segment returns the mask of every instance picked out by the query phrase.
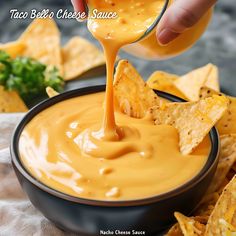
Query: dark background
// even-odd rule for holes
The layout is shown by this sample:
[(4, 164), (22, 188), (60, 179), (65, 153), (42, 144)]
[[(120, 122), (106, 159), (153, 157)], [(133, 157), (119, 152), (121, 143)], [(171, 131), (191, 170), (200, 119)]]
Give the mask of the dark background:
[[(164, 70), (181, 75), (193, 69), (210, 62), (215, 64), (220, 68), (221, 86), (223, 91), (236, 96), (236, 41), (236, 4), (235, 0), (223, 0), (218, 2), (213, 19), (207, 31), (198, 43), (190, 50), (179, 57), (165, 61), (156, 61), (152, 62), (138, 59), (122, 52), (120, 57), (130, 59), (132, 63), (136, 66), (139, 72), (147, 79), (150, 74), (156, 70)], [(0, 42), (3, 43), (10, 41), (16, 40), (24, 29), (26, 28), (30, 21), (29, 19), (25, 20), (16, 20), (10, 19), (10, 15), (9, 10), (14, 8), (23, 11), (28, 11), (32, 9), (43, 10), (45, 7), (56, 12), (59, 8), (72, 10), (70, 0), (0, 0)], [(62, 36), (62, 43), (64, 43), (73, 36), (79, 35), (93, 41), (96, 44), (98, 44), (91, 36), (86, 27), (85, 23), (79, 23), (75, 20), (57, 20)], [(92, 81), (87, 79), (80, 82), (84, 83), (89, 83)], [(77, 82), (69, 86), (72, 87), (78, 87)], [(93, 79), (93, 83), (97, 83), (97, 81)]]

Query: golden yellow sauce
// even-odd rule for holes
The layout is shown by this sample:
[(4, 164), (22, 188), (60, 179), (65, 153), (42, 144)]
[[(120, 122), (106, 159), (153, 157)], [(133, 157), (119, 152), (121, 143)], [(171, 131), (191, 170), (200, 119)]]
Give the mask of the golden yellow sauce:
[[(174, 57), (182, 53), (191, 47), (202, 35), (205, 31), (212, 17), (212, 9), (210, 9), (199, 21), (198, 23), (184, 32), (176, 39), (171, 42), (167, 45), (162, 45), (158, 42), (156, 34), (156, 29), (146, 37), (142, 40), (124, 47), (125, 51), (139, 57), (152, 60), (164, 60), (169, 58)], [(170, 1), (170, 5), (174, 2), (172, 1), (174, 0)]]
[[(82, 142), (87, 137), (83, 135), (86, 129), (99, 128), (103, 117), (103, 111), (104, 93), (97, 93), (63, 101), (45, 110), (36, 116), (26, 127), (21, 135), (19, 149), (21, 158), (24, 164), (31, 174), (44, 183), (52, 188), (70, 195), (91, 199), (112, 200), (138, 199), (152, 196), (170, 191), (185, 183), (198, 174), (206, 162), (210, 146), (209, 137), (199, 146), (195, 152), (190, 155), (184, 156), (179, 151), (177, 130), (170, 126), (155, 126), (153, 121), (148, 119), (135, 119), (123, 114), (117, 108), (115, 113), (117, 124), (124, 133), (124, 135), (119, 142), (110, 141), (98, 143), (98, 139), (93, 142)], [(87, 147), (82, 148), (81, 145), (87, 145)]]
[[(116, 46), (119, 47), (136, 41), (142, 37), (147, 29), (151, 26), (160, 14), (166, 1), (162, 0), (101, 0), (89, 0), (88, 3), (90, 9), (90, 13), (88, 21), (88, 27), (92, 34), (103, 44), (108, 41), (114, 41)], [(93, 19), (93, 9), (99, 9), (100, 12), (116, 12), (118, 16), (114, 19)]]
[(138, 40), (152, 23), (162, 8), (164, 1), (152, 0), (133, 0), (129, 1), (123, 0), (89, 0), (89, 5), (91, 9), (97, 8), (104, 11), (111, 10), (119, 12), (119, 16), (114, 20), (95, 19), (89, 18), (88, 27), (94, 36), (103, 46), (107, 62), (107, 82), (104, 106), (104, 93), (84, 96), (62, 102), (51, 107), (37, 115), (27, 126), (21, 135), (19, 147), (21, 159), (29, 172), (39, 180), (52, 188), (71, 195), (91, 199), (112, 200), (139, 199), (167, 192), (185, 183), (198, 174), (206, 162), (209, 153), (210, 145), (208, 137), (191, 156), (183, 156), (179, 151), (177, 131), (173, 127), (167, 126), (154, 126), (154, 122), (150, 119), (134, 119), (123, 114), (114, 108), (113, 93), (113, 79), (114, 65), (118, 50), (124, 45)]
[[(118, 51), (123, 46), (134, 42), (141, 38), (152, 24), (160, 13), (164, 5), (165, 1), (161, 0), (133, 0), (129, 1), (125, 0), (89, 0), (88, 5), (90, 9), (90, 13), (88, 21), (88, 28), (95, 38), (102, 44), (106, 58), (107, 72), (105, 107), (104, 117), (102, 127), (96, 132), (88, 131), (88, 137), (106, 140), (119, 140), (121, 135), (119, 129), (115, 123), (113, 99), (113, 84), (114, 66)], [(101, 19), (93, 18), (93, 9), (99, 9), (100, 12), (108, 12), (112, 10), (118, 14), (116, 19)]]

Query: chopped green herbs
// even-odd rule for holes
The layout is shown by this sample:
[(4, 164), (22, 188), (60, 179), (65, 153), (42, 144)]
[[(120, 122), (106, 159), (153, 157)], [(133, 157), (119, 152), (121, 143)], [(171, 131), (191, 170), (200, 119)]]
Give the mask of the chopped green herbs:
[(18, 57), (15, 59), (11, 59), (9, 55), (5, 51), (0, 51), (0, 85), (4, 86), (6, 90), (13, 91), (17, 91), (24, 101), (28, 102), (35, 97), (44, 95), (46, 87), (50, 86), (57, 91), (60, 92), (63, 90), (64, 82), (63, 78), (59, 74), (58, 68), (53, 67), (49, 67), (31, 58), (25, 57)]

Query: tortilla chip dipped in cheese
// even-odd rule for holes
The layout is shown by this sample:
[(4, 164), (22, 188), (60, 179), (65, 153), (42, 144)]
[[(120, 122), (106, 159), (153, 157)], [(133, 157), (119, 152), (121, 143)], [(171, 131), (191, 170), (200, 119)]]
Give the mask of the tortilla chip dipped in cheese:
[(88, 41), (87, 40), (80, 37), (74, 37), (65, 45), (62, 51), (63, 55), (64, 66), (65, 74), (65, 80), (69, 80), (74, 79), (85, 72), (95, 67), (106, 64), (105, 63), (105, 59), (104, 54)]
[(39, 61), (44, 64), (51, 66), (55, 66), (59, 70), (62, 77), (64, 73), (63, 71), (62, 58), (60, 44), (60, 33), (58, 27), (53, 19), (45, 18), (47, 19), (35, 19), (29, 26), (19, 39), (19, 43), (20, 42), (25, 44), (25, 49), (21, 55), (33, 58)]
[(3, 86), (0, 86), (0, 113), (4, 113), (21, 112), (25, 112), (28, 110), (26, 106), (20, 97), (16, 92), (12, 91), (6, 91)]
[(232, 236), (236, 234), (236, 218), (235, 220), (236, 212), (236, 175), (229, 183), (223, 191), (210, 217), (206, 227), (206, 231), (204, 235), (207, 236), (222, 236), (224, 235), (229, 236), (227, 235)]
[(153, 90), (148, 87), (134, 67), (126, 60), (121, 60), (118, 65), (116, 71), (114, 82), (114, 95), (117, 101), (122, 112), (132, 117), (139, 118), (143, 118), (146, 114), (148, 112), (149, 108), (156, 105), (160, 105), (160, 100)]
[(21, 55), (25, 48), (25, 44), (21, 42), (17, 41), (16, 42), (12, 42), (0, 45), (0, 50), (4, 51), (9, 54), (11, 58), (16, 58), (16, 57)]
[(199, 100), (200, 90), (206, 83), (211, 85), (210, 86), (212, 87), (212, 80), (214, 80), (210, 77), (209, 77), (213, 68), (212, 64), (209, 64), (201, 68), (194, 70), (174, 81), (174, 85), (180, 90), (189, 101), (197, 101)]
[(164, 124), (174, 126), (178, 130), (179, 134), (179, 142), (180, 150), (182, 154), (189, 154), (203, 141), (204, 137), (208, 134), (211, 129), (227, 110), (228, 106), (228, 99), (224, 96), (214, 95), (214, 96), (201, 100), (197, 102), (179, 103), (175, 103), (165, 104), (165, 106), (159, 107), (157, 106), (150, 109), (155, 121), (155, 125), (160, 125)]

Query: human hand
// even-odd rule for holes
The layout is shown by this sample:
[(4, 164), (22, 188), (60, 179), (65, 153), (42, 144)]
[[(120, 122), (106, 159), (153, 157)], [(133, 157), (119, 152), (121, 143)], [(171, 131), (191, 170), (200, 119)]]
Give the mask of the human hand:
[(71, 0), (73, 6), (75, 10), (75, 11), (80, 12), (85, 12), (85, 10), (84, 1), (82, 0)]
[(160, 43), (164, 45), (168, 44), (180, 35), (187, 29), (195, 25), (206, 13), (216, 2), (216, 0), (177, 0), (167, 9), (158, 25), (157, 32), (157, 38)]
[[(175, 0), (173, 4), (166, 11), (158, 25), (157, 32), (157, 38), (160, 43), (164, 45), (169, 43), (179, 36), (187, 29), (195, 25), (206, 13), (216, 2), (218, 0)], [(85, 8), (83, 0), (71, 0), (75, 10), (77, 11), (84, 12)]]

